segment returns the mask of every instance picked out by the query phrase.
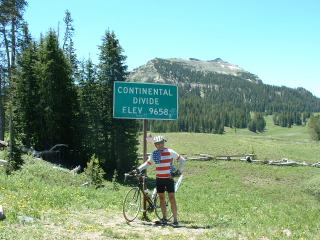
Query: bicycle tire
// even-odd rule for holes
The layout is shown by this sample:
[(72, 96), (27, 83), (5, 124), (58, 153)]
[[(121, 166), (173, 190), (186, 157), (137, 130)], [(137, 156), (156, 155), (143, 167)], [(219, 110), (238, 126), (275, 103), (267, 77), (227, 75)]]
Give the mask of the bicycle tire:
[[(158, 219), (161, 220), (163, 217), (160, 204), (160, 200), (158, 194), (155, 196), (154, 203), (155, 209), (155, 213)], [(167, 193), (165, 193), (165, 199), (167, 211), (167, 220), (170, 220), (173, 216), (173, 215), (170, 204), (169, 198)]]
[(123, 204), (123, 215), (127, 222), (131, 222), (134, 220), (135, 220), (139, 213), (141, 208), (141, 195), (140, 191), (138, 187), (132, 187), (127, 193), (124, 199)]

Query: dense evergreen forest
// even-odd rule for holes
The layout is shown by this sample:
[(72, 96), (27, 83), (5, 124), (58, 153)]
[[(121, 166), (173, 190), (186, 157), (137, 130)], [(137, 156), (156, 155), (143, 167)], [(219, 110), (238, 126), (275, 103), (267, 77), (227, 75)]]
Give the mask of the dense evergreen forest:
[[(320, 100), (303, 88), (294, 89), (282, 86), (283, 87), (274, 86), (263, 84), (261, 80), (253, 74), (246, 72), (241, 72), (237, 75), (223, 74), (215, 72), (205, 71), (198, 71), (185, 65), (177, 60), (163, 59), (158, 58), (151, 61), (146, 65), (134, 70), (140, 73), (138, 79), (135, 74), (131, 75), (130, 81), (138, 81), (142, 78), (152, 82), (152, 79), (148, 80), (148, 73), (148, 67), (152, 66), (153, 76), (155, 70), (158, 75), (156, 79), (161, 79), (164, 83), (177, 84), (179, 87), (179, 119), (177, 122), (155, 121), (151, 122), (152, 131), (183, 131), (200, 132), (223, 133), (225, 126), (239, 128), (248, 128), (253, 131), (262, 131), (263, 121), (260, 124), (257, 117), (268, 114), (275, 114), (275, 124), (286, 127), (295, 124), (300, 125), (306, 122), (306, 118), (310, 117), (310, 113), (320, 111)], [(282, 122), (281, 117), (286, 112), (287, 123)], [(252, 127), (256, 125), (261, 126), (257, 129)]]
[[(95, 160), (99, 159), (98, 163), (110, 177), (116, 172), (121, 173), (126, 172), (136, 166), (137, 156), (136, 152), (138, 143), (137, 138), (139, 127), (135, 120), (128, 120), (114, 119), (112, 108), (114, 81), (125, 81), (127, 74), (126, 57), (114, 32), (106, 31), (99, 47), (99, 63), (95, 66), (90, 59), (79, 61), (76, 55), (73, 39), (74, 31), (73, 20), (69, 11), (65, 11), (64, 24), (64, 33), (50, 29), (37, 40), (30, 35), (27, 22), (22, 18), (28, 2), (24, 0), (1, 0), (0, 5), (0, 124), (0, 139), (9, 141), (7, 174), (17, 169), (22, 165), (21, 151), (32, 150), (47, 150), (57, 144), (66, 144), (70, 150), (60, 164), (70, 167), (79, 165), (85, 167), (90, 158)], [(59, 35), (63, 34), (63, 38), (59, 41)]]

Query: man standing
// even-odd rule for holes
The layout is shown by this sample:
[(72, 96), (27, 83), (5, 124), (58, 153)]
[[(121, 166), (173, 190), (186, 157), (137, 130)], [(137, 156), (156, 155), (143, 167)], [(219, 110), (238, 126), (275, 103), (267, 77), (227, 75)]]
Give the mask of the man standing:
[(174, 227), (179, 225), (177, 215), (177, 206), (175, 196), (175, 189), (173, 177), (174, 171), (173, 161), (176, 160), (179, 162), (178, 170), (174, 174), (181, 174), (186, 160), (180, 155), (173, 150), (165, 147), (164, 145), (166, 141), (162, 136), (156, 136), (153, 140), (156, 150), (152, 152), (147, 161), (138, 167), (138, 171), (142, 172), (141, 171), (147, 168), (154, 163), (156, 166), (156, 184), (157, 192), (159, 196), (161, 209), (162, 210), (163, 218), (161, 221), (162, 225), (167, 223), (167, 213), (165, 199), (165, 191), (169, 192), (168, 193), (169, 199), (174, 220), (173, 223)]

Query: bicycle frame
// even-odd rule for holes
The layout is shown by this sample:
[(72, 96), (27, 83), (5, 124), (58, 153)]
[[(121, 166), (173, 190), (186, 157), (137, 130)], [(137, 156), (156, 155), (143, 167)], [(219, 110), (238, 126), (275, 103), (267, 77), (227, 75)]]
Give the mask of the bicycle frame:
[[(153, 201), (156, 193), (157, 193), (156, 188), (154, 188), (152, 192), (152, 196), (151, 197), (144, 191), (148, 190), (145, 183), (146, 176), (141, 174), (142, 175), (134, 175), (138, 180), (139, 182), (138, 186), (143, 195), (147, 200), (149, 204), (153, 205)], [(183, 174), (181, 174), (178, 179), (175, 183), (175, 192), (177, 192), (182, 182), (183, 178)], [(128, 176), (133, 176), (129, 174), (125, 174), (125, 179)]]
[(154, 206), (153, 201), (153, 200), (145, 191), (147, 190), (145, 181), (146, 177), (145, 175), (139, 174), (134, 175), (126, 174), (125, 173), (125, 178), (129, 176), (133, 176), (137, 178), (139, 182), (138, 187), (140, 191), (143, 195), (144, 197), (150, 205), (150, 206)]
[(146, 177), (145, 175), (141, 175), (140, 177), (139, 175), (138, 181), (139, 179), (139, 184), (138, 186), (143, 195), (145, 200), (149, 203), (150, 206), (154, 207), (153, 199), (151, 199), (151, 198), (146, 192), (147, 189), (145, 179), (146, 181)]
[[(137, 192), (138, 193), (142, 193), (143, 199), (143, 213), (145, 218), (147, 218), (145, 214), (146, 214), (147, 211), (151, 211), (149, 212), (155, 211), (156, 216), (160, 219), (161, 219), (161, 213), (160, 204), (158, 203), (159, 197), (158, 199), (156, 188), (154, 188), (151, 196), (151, 192), (147, 189), (146, 184), (146, 176), (142, 174), (134, 173), (127, 174), (129, 173), (125, 174), (125, 181), (128, 176), (134, 177), (138, 179), (138, 184), (130, 190), (129, 191), (126, 196), (124, 200), (123, 208), (123, 212), (125, 219), (129, 222), (133, 221), (136, 217), (139, 211), (141, 211), (141, 201), (139, 205), (139, 206), (135, 204), (136, 199), (132, 204), (133, 206), (137, 206), (137, 211), (133, 218), (128, 217), (126, 213), (125, 206), (129, 206), (125, 204), (128, 195), (135, 187)], [(175, 183), (175, 191), (176, 193), (182, 183), (183, 175), (180, 175), (180, 176)], [(166, 204), (168, 207), (169, 200), (167, 197)], [(169, 218), (173, 217), (171, 215)], [(146, 192), (150, 192), (150, 194), (148, 193)], [(140, 196), (139, 199), (141, 199)], [(130, 207), (130, 202), (129, 205)]]

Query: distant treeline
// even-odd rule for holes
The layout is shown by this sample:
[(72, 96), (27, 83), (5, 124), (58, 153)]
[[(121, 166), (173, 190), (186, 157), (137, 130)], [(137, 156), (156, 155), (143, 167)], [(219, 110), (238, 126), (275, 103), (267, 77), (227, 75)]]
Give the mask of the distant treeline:
[(273, 119), (274, 124), (283, 127), (290, 127), (294, 125), (306, 125), (307, 121), (307, 119), (309, 119), (311, 115), (311, 113), (305, 113), (307, 112), (302, 113), (298, 112), (285, 112), (281, 113), (275, 113), (274, 112)]

